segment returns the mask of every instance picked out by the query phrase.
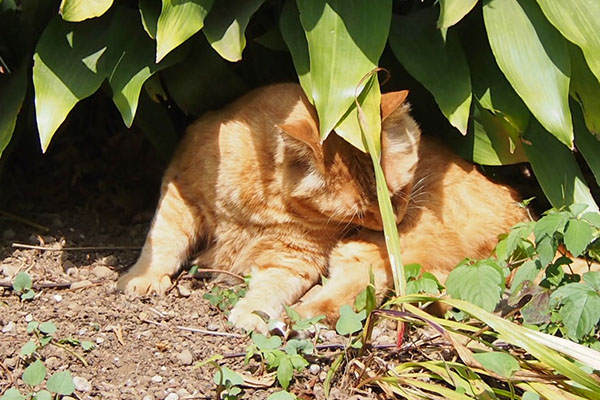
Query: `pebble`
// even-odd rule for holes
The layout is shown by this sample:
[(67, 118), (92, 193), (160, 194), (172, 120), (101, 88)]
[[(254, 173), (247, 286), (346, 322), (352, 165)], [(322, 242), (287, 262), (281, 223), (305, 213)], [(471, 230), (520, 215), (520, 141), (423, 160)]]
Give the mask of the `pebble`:
[(159, 383), (162, 382), (163, 378), (163, 377), (159, 375), (156, 375), (151, 378), (151, 382), (155, 383)]
[(187, 349), (185, 349), (180, 353), (179, 353), (177, 357), (178, 357), (179, 361), (182, 365), (191, 365), (193, 361), (193, 356), (191, 352)]
[(74, 378), (73, 376), (73, 382), (76, 390), (82, 392), (89, 392), (92, 390), (92, 386), (88, 380), (82, 377), (75, 376)]
[(178, 395), (175, 393), (172, 393), (168, 394), (165, 398), (165, 400), (179, 400), (179, 395)]
[(2, 328), (2, 333), (9, 333), (15, 331), (15, 326), (14, 322), (10, 321)]
[(106, 278), (113, 275), (113, 270), (103, 265), (99, 265), (99, 266), (94, 267), (91, 272), (92, 274), (98, 278)]
[(14, 368), (16, 365), (17, 359), (15, 358), (6, 358), (5, 360), (4, 358), (3, 364), (8, 368)]
[(321, 368), (318, 364), (311, 364), (309, 368), (309, 372), (314, 375), (318, 374), (320, 372)]
[(57, 302), (61, 302), (63, 298), (62, 297), (60, 294), (55, 294), (53, 297), (54, 301)]
[(33, 317), (32, 314), (27, 314), (25, 317), (25, 322), (29, 322), (33, 321)]
[(19, 265), (15, 264), (16, 265), (6, 265), (2, 266), (2, 273), (5, 277), (12, 278), (16, 275), (20, 268)]
[(215, 322), (212, 322), (207, 325), (207, 330), (212, 331), (218, 331), (220, 327), (219, 328), (219, 324)]
[(69, 270), (73, 268), (77, 269), (76, 265), (72, 262), (68, 260), (65, 260), (62, 264), (63, 271), (65, 271), (70, 275), (68, 272)]
[(113, 267), (118, 265), (119, 261), (117, 257), (113, 255), (109, 255), (109, 256), (104, 257), (101, 259), (101, 263), (104, 265)]
[(51, 356), (53, 357), (48, 357), (45, 361), (45, 365), (49, 370), (53, 370), (60, 366), (61, 364), (61, 362), (58, 357)]
[(188, 297), (191, 295), (191, 291), (189, 287), (186, 286), (188, 285), (179, 284), (177, 287), (178, 292), (179, 296), (184, 297)]
[(141, 399), (144, 400), (154, 400), (154, 396), (150, 395), (146, 395)]
[(178, 389), (175, 393), (181, 398), (189, 397), (190, 395), (190, 394), (186, 389), (182, 388), (180, 389)]
[(92, 285), (92, 282), (89, 280), (81, 280), (83, 281), (74, 282), (70, 285), (70, 289), (72, 290), (81, 288), (86, 287)]
[(325, 330), (323, 331), (322, 331), (320, 336), (326, 341), (330, 341), (337, 336), (337, 335), (336, 331), (332, 330)]
[(101, 344), (105, 342), (105, 339), (101, 337), (97, 337), (95, 341), (96, 341), (97, 344)]
[(3, 232), (2, 237), (5, 240), (10, 240), (14, 238), (15, 236), (16, 235), (14, 230), (10, 229), (7, 229)]
[(326, 378), (327, 376), (327, 372), (326, 371), (322, 371), (319, 375), (319, 379), (322, 383)]

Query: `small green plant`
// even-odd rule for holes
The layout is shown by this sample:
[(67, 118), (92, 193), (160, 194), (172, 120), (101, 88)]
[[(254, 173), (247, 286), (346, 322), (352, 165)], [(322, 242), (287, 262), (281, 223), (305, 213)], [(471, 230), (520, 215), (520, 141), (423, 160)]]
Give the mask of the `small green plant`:
[(218, 309), (226, 314), (232, 309), (239, 300), (244, 297), (247, 291), (247, 285), (241, 285), (231, 288), (222, 287), (218, 286), (214, 286), (209, 292), (204, 294), (203, 298), (209, 301), (212, 305), (217, 307)]
[(31, 278), (29, 274), (25, 271), (21, 271), (14, 278), (12, 286), (15, 293), (20, 294), (21, 300), (30, 300), (34, 298), (35, 294), (34, 290), (32, 288), (33, 283)]
[(36, 390), (36, 387), (42, 384), (46, 378), (48, 372), (41, 356), (38, 354), (39, 350), (51, 344), (63, 348), (75, 356), (87, 365), (82, 356), (69, 349), (64, 345), (80, 346), (86, 351), (91, 350), (94, 346), (92, 342), (86, 341), (80, 341), (74, 338), (62, 339), (55, 338), (54, 335), (57, 329), (54, 323), (49, 321), (41, 323), (37, 321), (30, 321), (27, 326), (27, 333), (33, 337), (22, 346), (19, 355), (23, 359), (27, 366), (22, 374), (21, 379), (28, 389), (24, 394), (18, 388), (11, 388), (7, 390), (0, 400), (22, 400), (26, 399), (41, 400), (48, 400), (52, 399), (53, 395), (71, 395), (75, 389), (71, 373), (67, 370), (54, 373), (46, 380), (46, 388), (41, 390)]

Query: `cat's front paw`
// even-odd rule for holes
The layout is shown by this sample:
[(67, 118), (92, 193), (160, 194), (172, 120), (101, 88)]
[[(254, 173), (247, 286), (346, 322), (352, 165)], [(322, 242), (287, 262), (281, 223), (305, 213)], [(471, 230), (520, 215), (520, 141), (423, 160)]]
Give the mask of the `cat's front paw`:
[(252, 306), (242, 300), (240, 300), (232, 310), (228, 319), (235, 327), (243, 329), (247, 332), (254, 331), (263, 334), (267, 334), (268, 330), (267, 325), (260, 316), (254, 313), (254, 311), (259, 311), (258, 308)]
[(167, 291), (171, 285), (171, 281), (169, 275), (139, 274), (130, 271), (118, 279), (117, 284), (117, 289), (127, 294), (138, 295), (146, 295), (154, 293), (161, 295)]

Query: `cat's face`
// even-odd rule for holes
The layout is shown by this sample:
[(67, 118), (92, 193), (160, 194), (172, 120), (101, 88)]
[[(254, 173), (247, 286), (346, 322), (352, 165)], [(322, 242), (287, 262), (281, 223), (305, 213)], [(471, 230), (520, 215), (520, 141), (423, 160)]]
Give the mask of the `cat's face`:
[[(284, 175), (284, 193), (291, 212), (319, 221), (343, 224), (357, 224), (371, 229), (382, 230), (382, 224), (377, 199), (375, 177), (370, 155), (366, 154), (355, 148), (337, 135), (331, 134), (321, 145), (318, 130), (318, 124), (314, 110), (307, 100), (294, 110), (292, 121), (279, 127), (290, 136), (285, 138)], [(406, 209), (418, 159), (419, 129), (409, 114), (409, 107), (404, 101), (407, 91), (386, 94), (382, 96), (382, 148), (381, 163), (395, 211), (397, 223), (401, 221)]]

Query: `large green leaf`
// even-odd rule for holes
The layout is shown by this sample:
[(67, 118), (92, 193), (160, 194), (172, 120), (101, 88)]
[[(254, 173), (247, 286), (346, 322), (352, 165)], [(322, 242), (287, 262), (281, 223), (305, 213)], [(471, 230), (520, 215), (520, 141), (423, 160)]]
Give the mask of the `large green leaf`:
[(569, 57), (565, 40), (547, 20), (535, 2), (528, 0), (485, 0), (483, 10), (484, 20), (490, 45), (500, 69), (534, 115), (546, 129), (569, 147), (573, 147), (573, 132), (568, 100), (570, 69)]
[(157, 71), (169, 64), (169, 59), (177, 55), (173, 53), (157, 65), (154, 61), (154, 55), (153, 42), (144, 32), (138, 23), (130, 23), (137, 18), (136, 11), (121, 6), (117, 11), (112, 22), (108, 39), (107, 62), (110, 67), (108, 78), (113, 94), (113, 101), (121, 113), (124, 122), (127, 127), (131, 126), (137, 110), (138, 100), (143, 83)]
[(572, 152), (561, 144), (558, 140), (547, 132), (537, 121), (532, 119), (524, 137), (526, 142), (523, 146), (538, 181), (550, 203), (555, 207), (559, 207), (576, 203), (587, 204), (590, 211), (598, 211), (598, 207), (591, 195), (582, 173)]
[(583, 156), (594, 176), (597, 183), (600, 184), (600, 156), (600, 139), (589, 132), (583, 118), (582, 113), (575, 104), (572, 106), (575, 132), (575, 142), (578, 150)]
[(201, 29), (204, 25), (204, 20), (213, 5), (213, 0), (162, 0), (162, 6), (161, 13), (158, 20), (156, 35), (157, 48), (156, 53), (156, 62), (162, 60), (167, 54)]
[(593, 287), (586, 283), (571, 283), (557, 289), (551, 296), (551, 301), (559, 303), (563, 305), (559, 311), (561, 317), (561, 321), (564, 325), (570, 338), (576, 339), (580, 339), (585, 335), (591, 333), (594, 327), (600, 321), (600, 296)]
[(438, 28), (447, 28), (459, 22), (476, 4), (479, 0), (440, 0), (440, 12), (437, 24)]
[(582, 49), (586, 59), (591, 69), (600, 82), (600, 37), (597, 32), (600, 32), (600, 2), (593, 0), (537, 0), (537, 1), (545, 15), (552, 24), (570, 41), (578, 45)]
[(309, 100), (313, 102), (311, 87), (310, 64), (308, 49), (308, 43), (304, 31), (300, 22), (299, 13), (295, 0), (286, 0), (283, 7), (279, 23), (279, 27), (284, 40), (291, 54), (295, 69), (301, 85)]
[(569, 50), (572, 72), (570, 91), (571, 95), (581, 106), (587, 127), (593, 134), (600, 138), (600, 84), (589, 68), (580, 49), (573, 44), (569, 44)]
[(241, 2), (234, 0), (220, 0), (214, 6), (206, 19), (203, 32), (211, 45), (222, 57), (229, 61), (235, 62), (242, 59), (242, 52), (246, 45), (245, 30), (251, 17), (258, 9), (265, 0), (249, 0)]
[(13, 133), (18, 115), (24, 100), (27, 88), (27, 68), (23, 65), (10, 74), (0, 74), (0, 157), (10, 141)]
[(407, 16), (394, 16), (389, 41), (394, 54), (410, 74), (426, 87), (433, 95), (441, 110), (450, 122), (454, 126), (463, 134), (467, 132), (469, 113), (472, 97), (469, 70), (463, 51), (455, 31), (447, 31), (445, 38), (441, 30), (436, 30), (434, 9), (426, 9)]
[(311, 94), (319, 116), (321, 138), (324, 139), (338, 123), (354, 101), (357, 86), (364, 77), (377, 66), (388, 36), (391, 13), (391, 0), (380, 0), (375, 8), (370, 0), (359, 0), (351, 2), (343, 0), (298, 0), (297, 4), (300, 12), (300, 19), (307, 36), (310, 63), (311, 85)]
[(139, 0), (138, 7), (143, 27), (146, 32), (152, 39), (156, 39), (156, 34), (158, 19), (160, 15), (161, 11), (161, 4), (154, 0)]
[(34, 56), (33, 81), (35, 93), (36, 116), (42, 150), (46, 151), (52, 137), (56, 130), (76, 103), (94, 93), (100, 86), (105, 77), (103, 55), (106, 50), (106, 44), (107, 20), (103, 18), (72, 24), (63, 21), (57, 16), (50, 23), (44, 31), (37, 45)]
[(62, 0), (60, 5), (59, 12), (64, 20), (72, 22), (78, 22), (103, 15), (111, 6), (113, 4), (113, 0)]
[(508, 165), (527, 161), (527, 158), (519, 141), (512, 143), (512, 137), (518, 137), (519, 133), (501, 114), (495, 115), (478, 104), (474, 108), (473, 122), (469, 127), (469, 131), (466, 137), (453, 137), (449, 139), (458, 144), (457, 151), (461, 156), (476, 163), (484, 165)]
[[(162, 74), (170, 95), (181, 109), (187, 114), (199, 115), (208, 110), (220, 107), (247, 91), (247, 87), (237, 74), (233, 72), (228, 64), (219, 55), (215, 53), (201, 35), (192, 39), (190, 52), (184, 61), (166, 69)], [(197, 73), (202, 70), (202, 74)]]
[(504, 277), (500, 268), (491, 262), (487, 261), (483, 261), (472, 264), (464, 262), (449, 273), (446, 283), (447, 290), (451, 297), (466, 300), (475, 304), (490, 312), (494, 310), (500, 300), (504, 287)]

